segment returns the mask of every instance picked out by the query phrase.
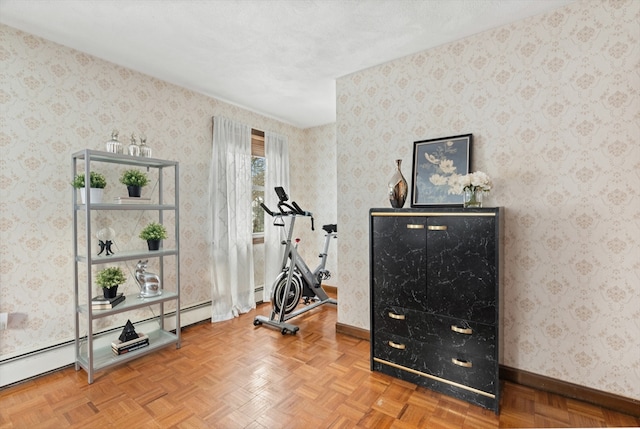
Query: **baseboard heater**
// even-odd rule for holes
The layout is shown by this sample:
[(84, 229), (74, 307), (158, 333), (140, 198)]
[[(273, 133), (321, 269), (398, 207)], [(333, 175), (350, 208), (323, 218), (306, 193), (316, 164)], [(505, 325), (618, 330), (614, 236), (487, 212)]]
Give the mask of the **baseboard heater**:
[[(0, 360), (0, 388), (10, 386), (75, 364), (74, 339), (70, 340), (6, 358)], [(210, 300), (182, 308), (180, 313), (183, 329), (211, 318), (211, 308), (212, 302)], [(112, 336), (122, 329), (119, 327), (107, 329), (96, 333), (96, 337)], [(159, 317), (152, 317), (135, 322), (140, 326), (157, 321)], [(165, 314), (166, 317), (175, 316), (175, 310)]]

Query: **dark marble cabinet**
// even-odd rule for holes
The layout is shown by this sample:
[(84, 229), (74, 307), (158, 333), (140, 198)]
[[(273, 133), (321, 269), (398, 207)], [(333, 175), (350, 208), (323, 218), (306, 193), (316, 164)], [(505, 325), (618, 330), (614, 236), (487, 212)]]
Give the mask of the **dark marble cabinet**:
[(371, 369), (438, 391), (498, 412), (500, 392), (498, 373), (499, 355), (499, 296), (501, 237), (501, 210), (497, 208), (470, 209), (452, 208), (430, 208), (426, 209), (370, 209), (371, 344)]

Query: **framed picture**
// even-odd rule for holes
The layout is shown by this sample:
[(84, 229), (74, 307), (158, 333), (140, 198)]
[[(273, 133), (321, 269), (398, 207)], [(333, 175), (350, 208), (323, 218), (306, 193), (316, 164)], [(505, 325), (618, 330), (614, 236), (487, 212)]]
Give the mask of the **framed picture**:
[(471, 156), (472, 134), (465, 134), (456, 136), (418, 141), (414, 142), (412, 176), (412, 207), (441, 206), (462, 206), (462, 195), (449, 194), (449, 180), (451, 176), (468, 174), (471, 162)]

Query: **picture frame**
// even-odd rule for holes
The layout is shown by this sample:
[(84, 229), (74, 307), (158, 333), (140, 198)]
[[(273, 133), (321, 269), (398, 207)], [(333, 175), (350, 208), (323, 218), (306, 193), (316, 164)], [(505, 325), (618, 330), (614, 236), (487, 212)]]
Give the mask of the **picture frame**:
[(412, 172), (412, 194), (411, 207), (448, 206), (462, 206), (462, 195), (450, 194), (448, 180), (453, 175), (464, 175), (469, 173), (471, 163), (472, 133), (454, 136), (424, 140), (414, 142)]

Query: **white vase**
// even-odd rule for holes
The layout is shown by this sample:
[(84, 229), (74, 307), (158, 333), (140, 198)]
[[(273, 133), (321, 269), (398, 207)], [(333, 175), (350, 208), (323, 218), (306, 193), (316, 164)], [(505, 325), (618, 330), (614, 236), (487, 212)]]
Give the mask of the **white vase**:
[[(102, 203), (103, 197), (103, 193), (104, 189), (102, 188), (91, 188), (89, 189), (90, 193), (90, 198), (91, 204), (98, 204)], [(86, 204), (86, 199), (85, 188), (79, 188), (80, 192), (81, 200), (82, 204)]]

